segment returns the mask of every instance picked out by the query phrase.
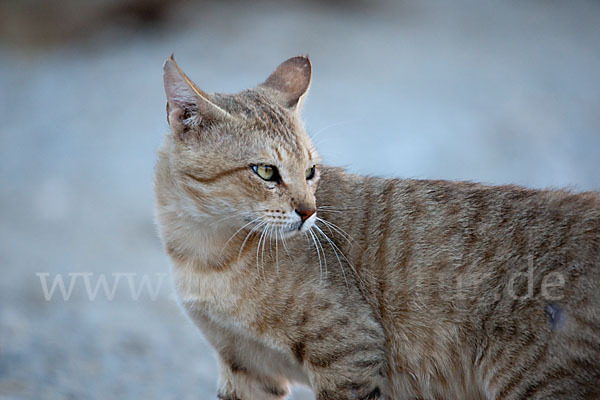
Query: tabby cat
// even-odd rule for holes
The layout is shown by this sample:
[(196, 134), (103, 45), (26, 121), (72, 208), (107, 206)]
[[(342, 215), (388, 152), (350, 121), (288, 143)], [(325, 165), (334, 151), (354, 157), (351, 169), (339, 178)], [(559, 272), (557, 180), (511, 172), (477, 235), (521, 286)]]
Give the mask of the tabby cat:
[(323, 165), (298, 115), (311, 82), (311, 65), (307, 57), (294, 57), (284, 62), (258, 87), (234, 95), (204, 93), (182, 72), (172, 57), (163, 65), (168, 119), (171, 131), (159, 153), (155, 181), (158, 226), (164, 245), (173, 263), (173, 275), (180, 303), (218, 353), (220, 368), (218, 399), (237, 400), (285, 399), (291, 383), (309, 385), (318, 400), (365, 399), (600, 399), (600, 196), (596, 193), (573, 194), (566, 191), (532, 190), (515, 186), (487, 186), (465, 182), (380, 178), (352, 175), (339, 168)]

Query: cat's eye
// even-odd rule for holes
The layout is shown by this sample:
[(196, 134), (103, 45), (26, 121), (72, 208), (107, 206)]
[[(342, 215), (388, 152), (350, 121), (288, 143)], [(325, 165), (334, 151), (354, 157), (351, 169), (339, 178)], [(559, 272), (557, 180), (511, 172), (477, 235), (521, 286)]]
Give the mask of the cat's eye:
[(306, 168), (305, 175), (306, 180), (310, 180), (310, 179), (314, 178), (315, 174), (315, 170), (316, 168), (313, 164), (313, 166), (307, 169)]
[(279, 181), (280, 177), (276, 167), (267, 165), (253, 165), (252, 168), (257, 175), (266, 181)]

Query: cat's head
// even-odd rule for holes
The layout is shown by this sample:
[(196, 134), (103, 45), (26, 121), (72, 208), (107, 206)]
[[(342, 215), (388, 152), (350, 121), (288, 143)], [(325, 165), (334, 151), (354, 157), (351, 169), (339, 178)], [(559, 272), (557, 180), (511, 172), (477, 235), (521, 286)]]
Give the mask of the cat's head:
[(259, 87), (236, 94), (208, 94), (199, 89), (182, 71), (171, 56), (164, 64), (164, 84), (167, 97), (167, 117), (171, 131), (157, 168), (157, 189), (159, 205), (206, 224), (262, 230), (266, 227), (286, 236), (309, 230), (316, 220), (315, 192), (319, 178), (319, 157), (300, 120), (300, 110), (311, 82), (311, 65), (308, 57), (295, 57), (283, 62)]

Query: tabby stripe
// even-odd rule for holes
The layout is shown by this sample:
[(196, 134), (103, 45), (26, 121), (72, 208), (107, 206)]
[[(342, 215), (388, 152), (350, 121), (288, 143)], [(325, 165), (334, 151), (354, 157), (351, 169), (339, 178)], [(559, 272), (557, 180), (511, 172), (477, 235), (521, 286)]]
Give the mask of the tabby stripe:
[(347, 347), (336, 350), (328, 354), (316, 355), (309, 356), (308, 362), (314, 367), (323, 368), (329, 368), (333, 364), (354, 355), (365, 352), (367, 353), (376, 352), (383, 354), (384, 350), (380, 348), (377, 344), (369, 343), (362, 344), (358, 344), (351, 347)]
[(496, 398), (498, 400), (504, 399), (508, 395), (515, 392), (519, 387), (518, 385), (522, 382), (526, 372), (530, 371), (534, 371), (538, 370), (538, 365), (546, 358), (548, 346), (547, 341), (540, 350), (536, 354), (532, 360), (525, 366), (528, 368), (521, 368), (518, 374), (510, 379), (500, 391)]
[[(372, 191), (368, 181), (366, 181), (364, 191), (365, 192), (363, 208), (365, 211), (364, 215), (363, 224), (361, 228), (361, 232), (362, 242), (364, 244), (368, 243), (369, 227), (371, 216), (371, 208)], [(361, 251), (360, 247), (357, 251), (359, 251), (358, 264), (356, 267), (358, 273), (360, 273), (362, 269), (364, 263), (364, 259), (368, 256), (368, 250)]]
[(205, 178), (194, 175), (190, 173), (184, 173), (184, 175), (198, 182), (205, 184), (213, 183), (228, 176), (232, 175), (236, 173), (244, 170), (248, 170), (247, 166), (239, 167), (224, 171), (217, 174), (211, 177)]
[(518, 349), (514, 349), (512, 354), (506, 357), (505, 356), (505, 360), (504, 365), (500, 366), (501, 362), (497, 362), (496, 365), (501, 367), (496, 370), (494, 375), (491, 379), (489, 383), (490, 386), (495, 386), (499, 379), (505, 376), (509, 375), (508, 372), (516, 367), (519, 360), (519, 356), (524, 354), (528, 354), (528, 351), (535, 342), (536, 338), (534, 334), (529, 334), (525, 343), (521, 345)]
[[(386, 275), (385, 273), (387, 261), (387, 239), (389, 235), (389, 225), (391, 218), (392, 211), (391, 201), (392, 197), (391, 195), (395, 186), (393, 181), (389, 181), (386, 186), (383, 192), (383, 200), (384, 206), (382, 222), (379, 230), (380, 234), (379, 247), (377, 251), (376, 266), (379, 270), (377, 282), (378, 288), (377, 293), (378, 309), (373, 310), (378, 313), (380, 322), (386, 321), (387, 319), (385, 303), (386, 283)], [(387, 324), (381, 323), (384, 327)]]
[[(369, 387), (371, 385), (367, 382), (358, 383), (356, 382), (348, 382), (336, 386), (335, 390), (338, 397), (335, 397), (335, 399), (341, 399), (344, 395), (340, 392), (348, 393), (352, 393), (352, 398), (359, 400), (376, 400), (380, 399), (381, 395), (381, 391), (377, 387), (369, 392), (366, 396), (362, 397), (357, 397), (359, 392), (364, 392), (364, 389)], [(318, 399), (321, 400), (322, 398), (327, 399), (332, 398), (328, 391), (322, 391), (319, 395)], [(322, 397), (327, 396), (329, 397)]]
[(465, 232), (464, 243), (463, 245), (465, 254), (472, 255), (474, 246), (479, 242), (478, 230), (484, 219), (483, 216), (486, 211), (485, 194), (479, 189), (475, 189), (475, 190), (467, 194), (465, 199), (468, 203), (468, 207), (466, 207), (468, 221), (466, 227), (464, 227)]
[(287, 395), (288, 391), (273, 384), (263, 384), (263, 389), (266, 393), (276, 397), (283, 397)]
[(370, 338), (377, 339), (381, 337), (381, 333), (378, 329), (374, 328), (366, 327), (362, 327), (359, 332), (365, 336), (369, 336)]
[(587, 352), (596, 352), (600, 357), (600, 341), (594, 341), (587, 337), (579, 337), (577, 338), (568, 338), (567, 341), (569, 345), (575, 348), (579, 349), (583, 348)]
[(249, 371), (245, 367), (238, 363), (234, 361), (232, 361), (229, 366), (230, 368), (233, 373), (242, 374), (248, 374)]
[(503, 355), (505, 350), (506, 350), (506, 346), (501, 346), (496, 343), (495, 349), (496, 350), (492, 349), (489, 350), (494, 352), (488, 357), (490, 361), (486, 367), (484, 367), (483, 373), (483, 377), (486, 378), (494, 367), (498, 365), (497, 360)]
[(387, 254), (387, 239), (389, 235), (389, 226), (393, 211), (392, 204), (391, 205), (392, 196), (391, 195), (395, 188), (395, 181), (390, 180), (383, 191), (383, 204), (384, 206), (382, 222), (379, 231), (381, 232), (378, 252), (378, 256), (377, 260), (382, 267), (386, 266)]
[(328, 319), (325, 322), (328, 324), (324, 326), (319, 326), (315, 333), (307, 335), (308, 341), (315, 342), (320, 342), (332, 339), (342, 341), (345, 339), (344, 333), (339, 329), (345, 327), (350, 323), (348, 316), (343, 316), (345, 317), (340, 317), (332, 321)]
[[(483, 341), (483, 346), (481, 342), (478, 343), (478, 350), (474, 360), (474, 366), (479, 367), (480, 367), (488, 348), (490, 344), (490, 339), (484, 336)], [(482, 324), (482, 327), (485, 328), (485, 324)]]
[(282, 156), (281, 155), (281, 154), (277, 148), (274, 148), (274, 150), (279, 161), (282, 162), (283, 160)]
[(239, 400), (241, 399), (234, 394), (227, 394), (217, 393), (217, 399), (222, 400)]
[(370, 369), (376, 367), (382, 367), (383, 363), (382, 359), (378, 358), (375, 358), (371, 359), (364, 359), (354, 362), (353, 365), (358, 368), (363, 369)]
[[(312, 334), (308, 335), (308, 340), (315, 342), (321, 342), (329, 338), (334, 333), (338, 332), (338, 326), (334, 323), (330, 323), (327, 320), (328, 324), (323, 327), (319, 327), (317, 331)], [(343, 338), (335, 338), (340, 340)]]
[(574, 318), (578, 325), (581, 325), (589, 329), (594, 332), (596, 332), (600, 331), (600, 322), (598, 321), (591, 321), (577, 314), (574, 314), (570, 317)]
[(306, 350), (306, 346), (304, 342), (300, 341), (293, 343), (291, 349), (297, 361), (301, 364), (303, 363), (305, 355)]
[(526, 399), (532, 398), (532, 397), (546, 386), (547, 382), (548, 384), (552, 378), (548, 373), (546, 373), (543, 378), (530, 383), (529, 384), (526, 388), (526, 389), (521, 398)]
[(589, 366), (595, 363), (591, 361), (577, 360), (572, 360), (570, 364), (574, 364), (576, 365), (563, 366), (555, 370), (549, 369), (542, 378), (530, 383), (525, 392), (521, 398), (526, 399), (532, 398), (536, 394), (545, 389), (551, 384), (555, 384), (565, 378), (573, 378), (576, 374), (589, 368)]
[[(483, 328), (484, 334), (488, 335), (487, 334), (488, 329), (487, 329), (488, 322), (495, 313), (498, 306), (502, 299), (501, 297), (494, 302), (490, 308), (488, 313), (485, 314), (481, 321), (481, 325)], [(477, 367), (481, 367), (483, 360), (487, 357), (485, 357), (489, 349), (490, 343), (490, 339), (486, 336), (486, 340), (485, 347), (482, 349), (480, 359), (478, 360)]]

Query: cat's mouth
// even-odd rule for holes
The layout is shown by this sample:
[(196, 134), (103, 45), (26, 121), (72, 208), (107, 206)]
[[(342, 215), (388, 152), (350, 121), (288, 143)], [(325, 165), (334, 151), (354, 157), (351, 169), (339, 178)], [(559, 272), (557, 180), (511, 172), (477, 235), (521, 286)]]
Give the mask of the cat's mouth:
[(316, 213), (313, 214), (313, 215), (304, 221), (302, 221), (298, 222), (298, 225), (297, 230), (300, 232), (305, 233), (309, 231), (313, 226), (315, 224), (316, 218)]
[(315, 221), (311, 220), (304, 221), (299, 221), (295, 223), (289, 225), (280, 232), (284, 238), (289, 238), (297, 235), (303, 233), (307, 233), (312, 227)]
[(289, 238), (301, 233), (306, 234), (313, 228), (317, 219), (316, 217), (316, 213), (312, 213), (308, 218), (300, 218), (296, 219), (292, 217), (288, 218), (286, 222), (279, 219), (267, 218), (262, 222), (258, 222), (258, 227), (262, 227), (262, 229), (253, 229), (258, 232), (262, 230), (266, 230), (270, 232), (281, 236), (285, 238)]

